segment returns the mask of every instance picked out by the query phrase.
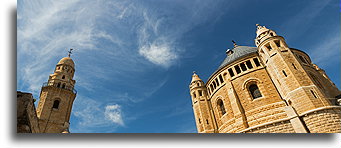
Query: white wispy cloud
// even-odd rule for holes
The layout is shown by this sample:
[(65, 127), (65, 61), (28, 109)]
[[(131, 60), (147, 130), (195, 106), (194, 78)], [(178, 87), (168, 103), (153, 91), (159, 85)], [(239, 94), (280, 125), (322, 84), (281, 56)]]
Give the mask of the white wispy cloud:
[(113, 104), (115, 105), (107, 105), (105, 108), (105, 112), (104, 112), (106, 119), (107, 119), (113, 122), (114, 123), (118, 124), (122, 126), (124, 126), (124, 123), (122, 117), (121, 106), (117, 104)]
[[(18, 1), (18, 24), (17, 28), (18, 38), (18, 89), (25, 89), (38, 96), (42, 82), (47, 81), (49, 74), (53, 73), (54, 67), (61, 58), (67, 55), (67, 51), (70, 47), (75, 49), (72, 56), (76, 64), (76, 71), (75, 75), (76, 87), (80, 91), (74, 104), (75, 108), (73, 114), (80, 120), (75, 127), (84, 129), (107, 125), (118, 126), (128, 124), (125, 117), (117, 113), (118, 109), (124, 108), (125, 103), (139, 103), (160, 89), (167, 81), (162, 72), (180, 61), (185, 50), (179, 44), (179, 39), (194, 27), (207, 21), (211, 16), (215, 16), (220, 2), (204, 2), (198, 1), (192, 2), (165, 2), (172, 8), (155, 9), (152, 3), (136, 1), (108, 1), (100, 0), (92, 1), (70, 0), (32, 0), (28, 1)], [(113, 94), (116, 95), (102, 95), (100, 100), (83, 96), (82, 93)], [(109, 106), (106, 111), (106, 106), (113, 102), (120, 104), (116, 110)], [(154, 75), (146, 75), (152, 71)], [(178, 8), (179, 12), (173, 10)], [(122, 121), (114, 119), (122, 119)]]
[[(76, 116), (77, 122), (75, 123), (71, 123), (70, 127), (72, 132), (97, 132), (95, 133), (102, 132), (114, 132), (117, 128), (121, 126), (125, 126), (123, 112), (121, 108), (121, 106), (122, 105), (109, 103), (101, 102), (95, 99), (83, 96), (77, 96), (72, 113), (75, 118)], [(111, 129), (108, 131), (103, 131), (103, 129), (107, 129), (105, 128)]]
[(169, 45), (165, 44), (157, 45), (154, 43), (150, 45), (145, 45), (140, 48), (139, 52), (142, 56), (146, 57), (149, 61), (155, 64), (160, 65), (167, 67), (169, 67), (172, 62), (178, 58), (178, 57), (177, 53), (174, 52)]

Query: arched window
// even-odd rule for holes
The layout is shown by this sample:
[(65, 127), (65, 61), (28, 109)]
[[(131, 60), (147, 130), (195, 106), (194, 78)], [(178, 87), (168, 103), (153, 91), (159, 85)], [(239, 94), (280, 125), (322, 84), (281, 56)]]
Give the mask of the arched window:
[(63, 90), (65, 87), (65, 82), (62, 86)]
[(59, 107), (60, 101), (59, 100), (55, 100), (53, 104), (53, 109), (58, 109)]
[(65, 75), (64, 76), (63, 74), (62, 79), (65, 79)]
[(220, 99), (217, 101), (217, 103), (219, 110), (220, 114), (221, 112), (221, 116), (223, 116), (226, 112), (223, 101)]
[(255, 99), (261, 97), (262, 97), (261, 93), (257, 85), (255, 84), (253, 84), (249, 86), (249, 90), (251, 95), (252, 95), (253, 99)]
[(60, 88), (61, 83), (59, 82), (57, 85), (58, 88)]

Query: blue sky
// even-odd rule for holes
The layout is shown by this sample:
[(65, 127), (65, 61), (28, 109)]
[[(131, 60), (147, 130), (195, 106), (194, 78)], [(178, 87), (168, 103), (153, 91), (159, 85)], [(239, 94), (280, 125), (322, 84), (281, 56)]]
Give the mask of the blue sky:
[(239, 45), (254, 46), (256, 23), (260, 24), (272, 29), (285, 38), (289, 47), (300, 49), (309, 54), (313, 62), (325, 70), (334, 83), (340, 88), (340, 30), (339, 5), (338, 1), (326, 0), (322, 1), (316, 0), (286, 1), (276, 0), (267, 1), (217, 0), (211, 1), (151, 0), (139, 1), (135, 0), (115, 1), (96, 0), (91, 1), (71, 0), (60, 1), (46, 0), (19, 0), (17, 8), (17, 36), (18, 40), (17, 51), (18, 62), (17, 69), (17, 90), (32, 92), (35, 98), (39, 98), (40, 86), (46, 81), (60, 59), (66, 56), (68, 48), (74, 48), (73, 58), (76, 65), (75, 81), (78, 93), (74, 103), (71, 118), (70, 131), (74, 133), (181, 133), (196, 132), (194, 119), (188, 87), (194, 69), (204, 81), (213, 73), (224, 59), (226, 49), (233, 47), (231, 40), (235, 40)]

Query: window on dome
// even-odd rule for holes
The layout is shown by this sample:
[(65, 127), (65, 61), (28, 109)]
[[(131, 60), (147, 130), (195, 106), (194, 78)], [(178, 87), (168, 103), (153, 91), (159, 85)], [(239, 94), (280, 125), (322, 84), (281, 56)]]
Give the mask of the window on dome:
[(237, 73), (237, 74), (241, 73), (240, 67), (237, 65), (233, 67), (235, 68), (235, 69)]
[(210, 85), (211, 91), (212, 93), (214, 89), (212, 84)]
[(221, 75), (219, 75), (219, 79), (222, 84), (224, 81)]
[(217, 86), (215, 82), (215, 81), (213, 81), (213, 86), (215, 90)]
[(241, 63), (240, 66), (242, 70), (242, 71), (246, 71), (247, 69), (244, 63)]
[(248, 69), (252, 69), (253, 67), (250, 61), (248, 61), (250, 60), (246, 61), (246, 66), (247, 64)]
[(217, 84), (218, 87), (220, 84), (217, 78), (215, 80)]
[(252, 97), (254, 99), (261, 97), (262, 97), (261, 93), (257, 85), (255, 84), (253, 84), (249, 86), (249, 90)]
[(234, 75), (234, 73), (232, 69), (230, 69), (232, 68), (228, 69), (228, 71), (231, 77), (235, 76)]
[(257, 67), (260, 66), (261, 66), (257, 58), (252, 59), (254, 60), (255, 64)]

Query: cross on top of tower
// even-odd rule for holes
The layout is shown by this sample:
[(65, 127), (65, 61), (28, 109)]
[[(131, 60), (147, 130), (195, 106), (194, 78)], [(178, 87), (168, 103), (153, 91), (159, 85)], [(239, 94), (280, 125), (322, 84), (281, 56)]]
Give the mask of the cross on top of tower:
[(74, 49), (70, 48), (70, 50), (68, 52), (68, 57), (70, 57), (72, 53), (72, 50)]
[(232, 41), (232, 42), (235, 48), (236, 47), (238, 46), (236, 42), (233, 40)]

